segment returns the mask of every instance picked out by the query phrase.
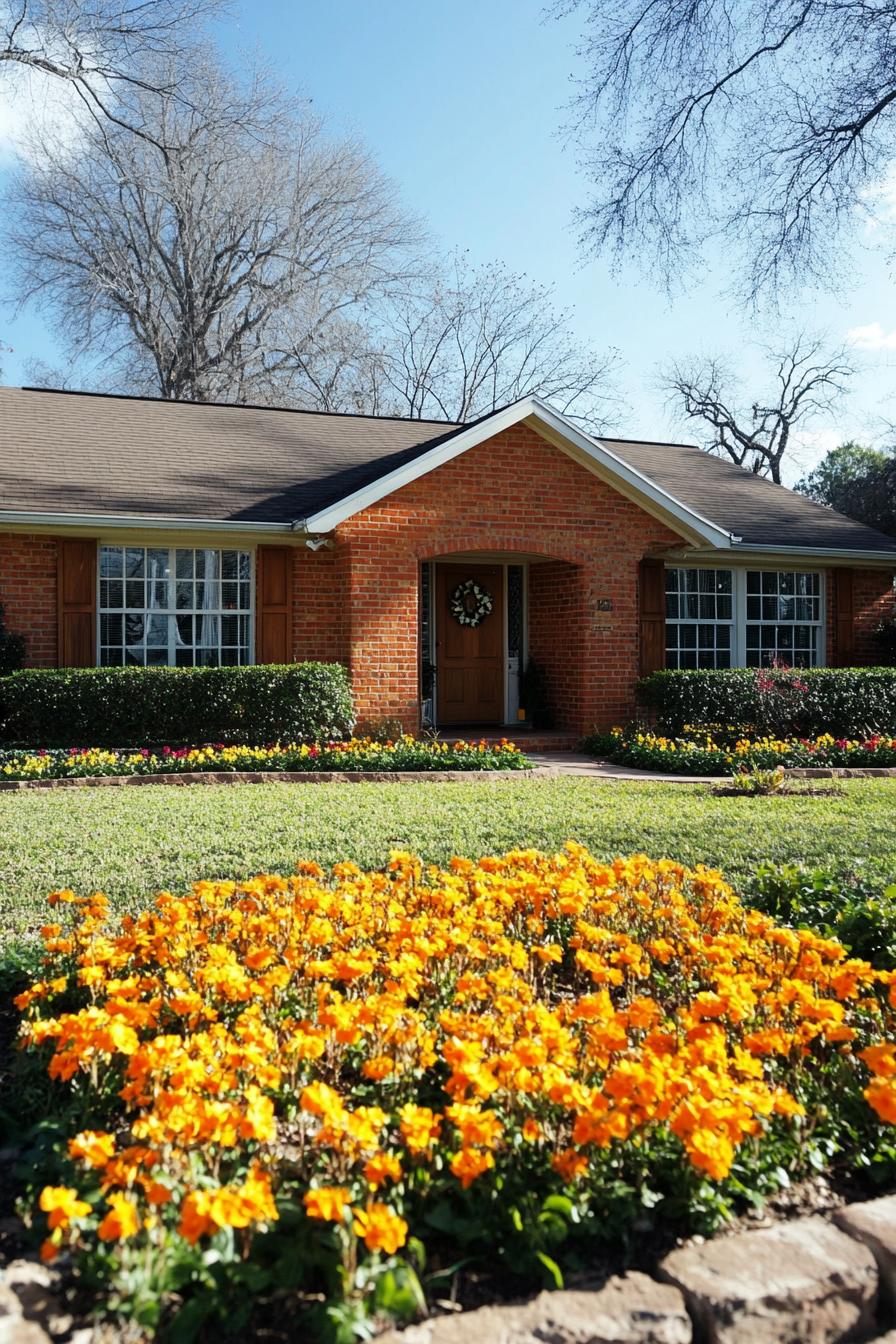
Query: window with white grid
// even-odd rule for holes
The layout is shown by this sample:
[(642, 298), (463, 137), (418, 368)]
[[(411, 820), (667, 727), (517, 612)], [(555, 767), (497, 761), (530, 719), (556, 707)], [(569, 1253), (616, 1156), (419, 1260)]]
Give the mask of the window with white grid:
[(168, 548), (101, 545), (99, 559), (99, 652), (101, 665), (184, 666), (240, 665), (251, 662), (252, 567), (250, 552), (207, 548)]
[(734, 646), (734, 599), (732, 570), (685, 568), (666, 568), (666, 666), (675, 669), (726, 668), (732, 666)]
[(823, 639), (824, 619), (820, 574), (816, 573), (781, 571), (748, 571), (746, 575), (746, 665), (752, 667), (769, 666), (778, 661), (794, 667), (818, 666)]

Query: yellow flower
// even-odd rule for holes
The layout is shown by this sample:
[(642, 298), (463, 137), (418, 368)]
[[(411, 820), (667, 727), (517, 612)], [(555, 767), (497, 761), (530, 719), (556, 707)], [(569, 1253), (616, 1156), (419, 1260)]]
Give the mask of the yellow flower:
[(76, 1190), (69, 1187), (46, 1187), (42, 1190), (39, 1200), (39, 1208), (48, 1215), (48, 1226), (50, 1230), (66, 1227), (72, 1219), (85, 1217), (91, 1213), (91, 1206), (79, 1198)]

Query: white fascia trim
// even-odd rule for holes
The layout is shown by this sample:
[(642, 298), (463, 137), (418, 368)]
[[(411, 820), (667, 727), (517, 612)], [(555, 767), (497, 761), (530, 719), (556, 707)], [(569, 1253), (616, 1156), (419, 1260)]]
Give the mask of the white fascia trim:
[(851, 548), (839, 548), (825, 547), (811, 548), (772, 544), (754, 544), (744, 543), (734, 548), (747, 556), (756, 555), (773, 557), (777, 555), (787, 558), (803, 558), (807, 563), (814, 561), (818, 563), (828, 559), (840, 559), (854, 561), (864, 560), (874, 564), (887, 564), (896, 568), (896, 551), (877, 551)]
[(204, 518), (98, 514), (66, 514), (42, 512), (0, 510), (0, 523), (25, 524), (40, 526), (76, 527), (96, 529), (111, 528), (153, 529), (194, 531), (201, 530), (244, 533), (251, 532), (288, 534), (304, 530), (300, 525), (263, 522), (245, 522)]
[(296, 524), (308, 532), (327, 533), (350, 517), (498, 433), (531, 417), (578, 450), (584, 458), (616, 478), (682, 524), (687, 530), (717, 548), (727, 549), (735, 543), (732, 535), (684, 505), (616, 456), (599, 441), (586, 434), (566, 418), (535, 397), (528, 397), (491, 415), (468, 429), (455, 434), (450, 439), (341, 500)]

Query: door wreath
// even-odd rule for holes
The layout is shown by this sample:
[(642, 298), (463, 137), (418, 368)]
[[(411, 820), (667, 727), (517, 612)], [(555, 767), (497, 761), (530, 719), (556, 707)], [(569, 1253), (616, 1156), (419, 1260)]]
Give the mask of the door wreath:
[(460, 625), (470, 628), (476, 628), (493, 610), (493, 599), (490, 593), (479, 585), (471, 578), (457, 585), (449, 597), (449, 612)]

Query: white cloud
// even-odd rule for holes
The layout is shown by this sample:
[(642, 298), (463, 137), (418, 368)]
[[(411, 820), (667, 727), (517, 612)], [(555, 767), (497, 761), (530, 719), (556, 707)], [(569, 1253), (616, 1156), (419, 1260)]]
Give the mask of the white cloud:
[(857, 349), (869, 351), (882, 350), (896, 350), (896, 328), (886, 332), (881, 322), (877, 321), (863, 326), (852, 328), (846, 332), (846, 339), (849, 344), (854, 345)]

